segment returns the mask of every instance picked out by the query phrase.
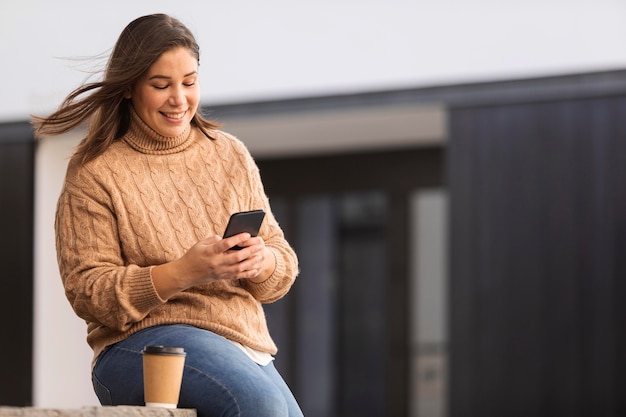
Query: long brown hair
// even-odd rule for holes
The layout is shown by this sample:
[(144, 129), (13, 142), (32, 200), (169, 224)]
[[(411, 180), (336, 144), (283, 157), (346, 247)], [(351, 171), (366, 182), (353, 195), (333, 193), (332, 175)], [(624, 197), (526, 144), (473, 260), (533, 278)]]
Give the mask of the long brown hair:
[[(58, 135), (74, 129), (86, 121), (88, 122), (87, 136), (82, 140), (75, 150), (74, 157), (84, 164), (102, 153), (116, 140), (120, 139), (128, 130), (130, 122), (130, 100), (123, 97), (124, 93), (132, 88), (137, 81), (163, 53), (177, 47), (184, 47), (190, 50), (199, 62), (199, 47), (191, 31), (177, 19), (164, 14), (153, 14), (138, 18), (127, 25), (120, 35), (109, 58), (102, 81), (83, 84), (68, 95), (58, 109), (48, 117), (33, 116), (33, 124), (36, 128), (36, 135)], [(210, 131), (219, 127), (217, 123), (206, 119), (197, 111), (191, 122), (210, 138)], [(90, 94), (80, 99), (86, 92)]]

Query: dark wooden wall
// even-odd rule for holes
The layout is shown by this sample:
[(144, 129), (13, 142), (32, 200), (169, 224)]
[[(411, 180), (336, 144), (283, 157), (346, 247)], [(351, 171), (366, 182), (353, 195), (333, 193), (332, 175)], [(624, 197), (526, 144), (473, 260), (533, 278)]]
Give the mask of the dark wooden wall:
[(19, 406), (32, 405), (32, 392), (33, 290), (33, 210), (34, 144), (32, 131), (28, 123), (8, 123), (0, 125), (0, 254), (2, 297), (0, 304), (0, 314), (3, 324), (0, 346), (0, 405), (14, 405)]
[(626, 94), (611, 96), (501, 103), (497, 105), (459, 106), (451, 109), (447, 168), (451, 201), (450, 352), (450, 417), (531, 416), (535, 417), (626, 416), (626, 243)]

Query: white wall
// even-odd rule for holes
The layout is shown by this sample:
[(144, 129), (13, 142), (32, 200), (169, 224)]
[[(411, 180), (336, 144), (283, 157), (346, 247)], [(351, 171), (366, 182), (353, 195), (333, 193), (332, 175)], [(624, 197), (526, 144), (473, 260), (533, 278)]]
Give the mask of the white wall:
[[(502, 0), (319, 0), (308, 2), (290, 0), (242, 1), (143, 0), (96, 2), (76, 0), (0, 0), (0, 121), (27, 120), (30, 113), (49, 113), (86, 75), (82, 70), (93, 68), (94, 61), (61, 59), (91, 56), (107, 52), (124, 26), (138, 15), (164, 11), (182, 19), (197, 35), (202, 48), (201, 85), (205, 104), (361, 91), (620, 68), (626, 67), (626, 2), (622, 0), (530, 0), (513, 2)], [(85, 342), (85, 325), (73, 315), (64, 297), (56, 265), (52, 224), (55, 204), (63, 178), (66, 160), (79, 136), (70, 136), (42, 141), (38, 148), (36, 165), (35, 272), (35, 405), (46, 407), (75, 407), (97, 404), (89, 379), (91, 353)]]
[(61, 137), (42, 140), (39, 144), (35, 164), (35, 255), (34, 322), (33, 371), (33, 402), (34, 406), (57, 407), (80, 407), (88, 405), (97, 405), (98, 401), (91, 387), (90, 367), (93, 355), (86, 341), (86, 324), (74, 314), (65, 297), (56, 262), (55, 241), (53, 225), (56, 202), (61, 189), (67, 162), (73, 148), (81, 137), (77, 134), (68, 134)]
[(622, 0), (430, 0), (319, 0), (306, 2), (290, 0), (242, 1), (145, 0), (94, 2), (78, 0), (0, 0), (0, 78), (1, 82), (0, 120), (25, 119), (30, 112), (45, 113), (57, 106), (61, 99), (86, 76), (78, 70), (93, 69), (92, 62), (66, 60), (107, 52), (126, 23), (140, 15), (156, 12), (167, 12), (180, 18), (196, 33), (202, 48), (201, 76), (204, 103), (213, 103), (423, 85), (626, 67), (626, 2)]

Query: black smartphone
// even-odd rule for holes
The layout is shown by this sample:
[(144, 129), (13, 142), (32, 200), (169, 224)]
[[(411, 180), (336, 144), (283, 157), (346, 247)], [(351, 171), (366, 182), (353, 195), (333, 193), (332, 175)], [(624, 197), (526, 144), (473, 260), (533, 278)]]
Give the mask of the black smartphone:
[[(240, 212), (232, 214), (226, 227), (223, 237), (224, 238), (230, 237), (240, 233), (247, 232), (253, 237), (257, 236), (263, 220), (265, 216), (264, 210), (260, 209), (243, 212)], [(237, 250), (243, 249), (239, 246), (235, 246), (229, 249)]]

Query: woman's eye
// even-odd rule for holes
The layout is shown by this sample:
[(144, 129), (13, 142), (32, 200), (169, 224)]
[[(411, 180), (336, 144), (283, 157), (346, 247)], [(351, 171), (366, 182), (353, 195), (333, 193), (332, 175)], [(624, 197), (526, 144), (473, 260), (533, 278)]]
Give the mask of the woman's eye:
[(190, 87), (194, 85), (195, 85), (195, 81), (193, 82), (183, 84), (187, 87)]
[(154, 88), (158, 89), (163, 90), (167, 88), (167, 86), (155, 85)]

